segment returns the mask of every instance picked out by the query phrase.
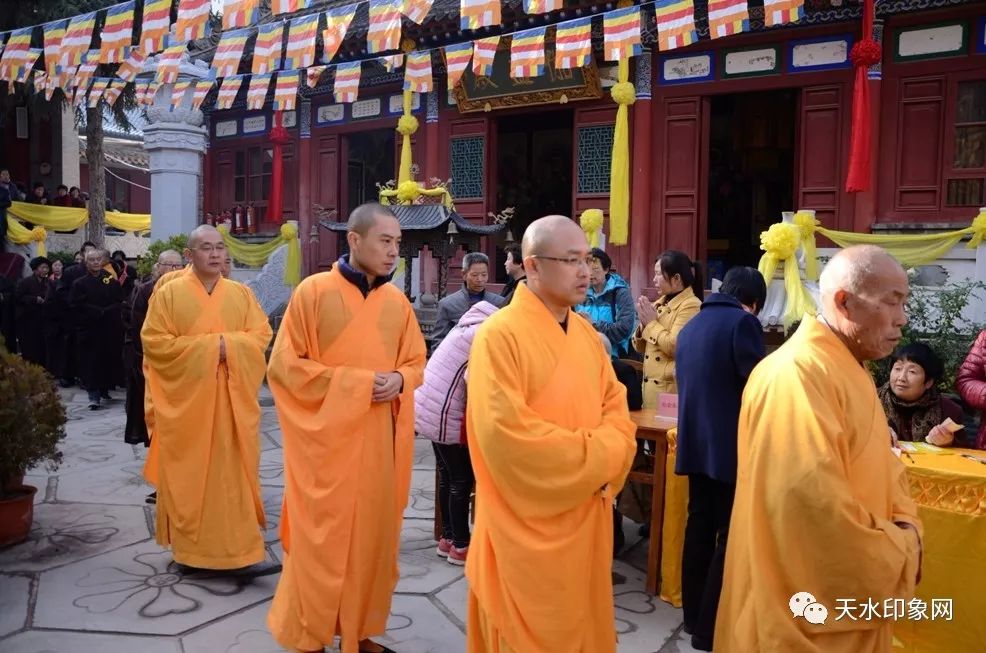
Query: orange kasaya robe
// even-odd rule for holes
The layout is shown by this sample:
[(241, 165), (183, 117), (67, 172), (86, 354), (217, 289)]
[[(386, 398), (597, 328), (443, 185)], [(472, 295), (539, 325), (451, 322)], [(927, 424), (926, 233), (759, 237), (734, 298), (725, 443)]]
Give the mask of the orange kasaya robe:
[(476, 521), (465, 571), (471, 587), (467, 639), (469, 653), (494, 653), (505, 650), (517, 653), (611, 653), (617, 650), (611, 576), (613, 534), (612, 499), (621, 489), (636, 451), (635, 426), (629, 417), (625, 393), (591, 323), (570, 310), (566, 332), (530, 288), (520, 284), (510, 305), (497, 312), (480, 328), (470, 352), (467, 412), (467, 433), (476, 481)]
[[(307, 278), (295, 290), (279, 330), (267, 372), (284, 437), (285, 491), (280, 527), (285, 556), (282, 572), (267, 623), (276, 640), (288, 649), (319, 650), (340, 634), (344, 653), (356, 652), (360, 640), (385, 632), (392, 594), (398, 579), (397, 563), (402, 516), (408, 499), (413, 455), (414, 389), (422, 383), (426, 350), (413, 308), (397, 287), (385, 282), (365, 295), (336, 268)], [(405, 379), (401, 395), (390, 403), (371, 402), (375, 374), (397, 370)]]
[[(754, 370), (745, 389), (739, 420), (737, 485), (729, 532), (722, 592), (716, 622), (714, 649), (723, 653), (874, 653), (892, 651), (894, 620), (859, 618), (859, 605), (874, 601), (882, 613), (884, 602), (913, 597), (920, 562), (919, 521), (903, 466), (891, 451), (889, 427), (871, 376), (832, 331), (816, 318), (806, 317), (795, 334)], [(791, 598), (807, 591), (828, 613), (823, 625), (792, 615)], [(912, 524), (915, 529), (898, 527), (897, 522)], [(851, 606), (851, 618), (839, 607)], [(816, 606), (814, 615), (825, 615)]]
[[(265, 351), (272, 334), (267, 318), (248, 287), (221, 278), (210, 295), (195, 274), (184, 274), (155, 289), (142, 332), (147, 385), (152, 400), (153, 440), (157, 445), (156, 459), (157, 509), (156, 535), (158, 543), (172, 546), (175, 561), (195, 567), (215, 569), (239, 568), (262, 561), (266, 555), (260, 529), (265, 523), (259, 488), (259, 389), (265, 373)], [(225, 342), (226, 361), (220, 364), (220, 334)]]
[[(145, 381), (144, 405), (145, 423), (149, 440), (149, 444), (143, 470), (144, 477), (148, 484), (157, 487), (158, 483), (158, 477), (159, 451), (158, 444), (153, 437), (154, 425), (153, 399), (147, 380), (148, 369), (146, 359), (142, 365)], [(184, 274), (191, 272), (192, 266), (188, 265), (186, 267), (166, 273), (155, 282), (148, 305), (148, 311), (155, 298), (154, 292), (173, 280)]]

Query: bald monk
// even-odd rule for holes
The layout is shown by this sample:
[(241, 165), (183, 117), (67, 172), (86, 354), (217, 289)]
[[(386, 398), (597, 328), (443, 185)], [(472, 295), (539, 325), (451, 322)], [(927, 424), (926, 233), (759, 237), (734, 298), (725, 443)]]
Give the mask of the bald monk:
[(467, 431), (476, 479), (476, 524), (465, 569), (469, 584), (467, 642), (468, 653), (613, 653), (616, 643), (611, 574), (613, 538), (612, 504), (628, 473), (636, 449), (634, 423), (629, 419), (625, 387), (621, 385), (591, 323), (570, 309), (585, 301), (592, 258), (583, 231), (566, 216), (550, 216), (534, 221), (524, 234), (521, 250), (528, 283), (518, 285), (510, 305), (497, 312), (480, 328), (470, 352)]
[(358, 206), (349, 217), (347, 240), (350, 250), (330, 272), (313, 275), (301, 282), (291, 299), (273, 347), (268, 376), (283, 433), (285, 464), (285, 490), (281, 521), (284, 567), (267, 621), (276, 641), (292, 651), (321, 651), (340, 635), (343, 653), (391, 651), (368, 638), (384, 633), (398, 574), (397, 561), (402, 517), (408, 498), (413, 451), (414, 389), (422, 383), (426, 346), (411, 305), (399, 289), (389, 282), (397, 263), (402, 230), (391, 210), (376, 203)]
[(190, 271), (173, 275), (165, 285), (158, 281), (141, 334), (153, 415), (151, 423), (157, 469), (151, 472), (157, 483), (157, 542), (171, 547), (177, 563), (196, 569), (241, 570), (250, 575), (276, 572), (276, 565), (258, 565), (266, 556), (261, 531), (265, 521), (259, 489), (259, 389), (264, 376), (264, 354), (272, 333), (266, 317), (248, 287), (222, 279), (221, 271), (225, 249), (220, 233), (206, 224), (191, 232), (184, 255), (191, 263)]
[[(837, 618), (839, 599), (867, 602), (911, 598), (920, 574), (922, 528), (909, 493), (904, 467), (892, 452), (890, 429), (865, 362), (884, 358), (894, 350), (906, 320), (904, 308), (908, 293), (908, 277), (897, 262), (877, 246), (847, 248), (832, 258), (821, 275), (822, 314), (819, 318), (805, 317), (799, 329), (781, 348), (755, 368), (746, 387), (739, 418), (737, 486), (728, 539), (723, 586), (715, 633), (715, 652), (823, 651), (827, 653), (890, 652), (892, 645), (893, 620)], [(791, 615), (813, 602), (825, 606), (828, 616), (822, 626)], [(816, 605), (805, 612), (811, 618), (824, 615)]]

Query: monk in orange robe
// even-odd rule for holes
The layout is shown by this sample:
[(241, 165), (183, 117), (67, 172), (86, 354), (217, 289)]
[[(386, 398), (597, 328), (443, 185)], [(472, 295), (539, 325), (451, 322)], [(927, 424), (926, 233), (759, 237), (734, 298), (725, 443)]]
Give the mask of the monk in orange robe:
[(619, 381), (591, 323), (570, 309), (585, 299), (592, 259), (584, 232), (566, 216), (551, 216), (535, 221), (524, 234), (522, 251), (528, 284), (518, 285), (511, 304), (497, 312), (481, 327), (471, 348), (468, 382), (467, 431), (476, 481), (476, 524), (465, 569), (469, 584), (467, 644), (468, 653), (614, 653), (617, 644), (611, 579), (613, 499), (623, 485), (636, 450), (635, 427), (628, 414), (625, 388)]
[(176, 562), (191, 568), (246, 570), (251, 575), (276, 572), (276, 565), (257, 566), (266, 556), (261, 530), (265, 523), (259, 487), (259, 389), (265, 373), (265, 351), (272, 332), (265, 315), (248, 287), (222, 279), (221, 270), (225, 249), (220, 233), (210, 226), (201, 226), (191, 233), (185, 255), (193, 263), (190, 273), (176, 274), (154, 291), (141, 334), (153, 413), (153, 439), (156, 443), (157, 509), (156, 534), (158, 543), (171, 546)]
[(788, 652), (872, 653), (892, 651), (894, 619), (860, 618), (858, 606), (874, 601), (879, 607), (912, 597), (920, 574), (921, 526), (902, 464), (891, 450), (891, 432), (873, 381), (863, 363), (890, 355), (901, 336), (909, 287), (903, 267), (878, 247), (866, 246), (845, 249), (830, 260), (819, 280), (824, 309), (820, 318), (805, 316), (798, 331), (776, 352), (755, 368), (746, 387), (739, 416), (737, 485), (728, 539), (722, 594), (718, 611), (713, 650), (726, 653)]
[(285, 554), (284, 567), (267, 621), (275, 640), (290, 650), (321, 651), (340, 635), (343, 653), (391, 651), (368, 638), (384, 633), (398, 574), (397, 563), (402, 517), (408, 498), (413, 455), (414, 389), (422, 383), (426, 345), (409, 301), (390, 280), (397, 263), (402, 230), (390, 210), (376, 203), (356, 207), (349, 219), (347, 239), (351, 251), (329, 272), (306, 277), (292, 296), (273, 347), (268, 376), (283, 433), (285, 465), (285, 490), (280, 529)]

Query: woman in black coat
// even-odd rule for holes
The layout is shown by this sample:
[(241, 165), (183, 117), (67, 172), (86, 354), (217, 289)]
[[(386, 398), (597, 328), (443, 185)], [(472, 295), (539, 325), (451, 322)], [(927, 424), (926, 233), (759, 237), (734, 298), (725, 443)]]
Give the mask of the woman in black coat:
[(50, 264), (47, 258), (37, 257), (30, 261), (32, 275), (19, 281), (16, 288), (16, 325), (19, 351), (25, 360), (42, 366), (46, 365), (46, 351), (44, 333), (45, 312), (44, 308), (48, 292), (48, 276)]
[(87, 274), (73, 283), (69, 302), (76, 315), (78, 327), (77, 334), (77, 343), (80, 365), (80, 375), (89, 396), (89, 409), (94, 410), (101, 408), (101, 399), (109, 399), (108, 391), (115, 380), (113, 376), (121, 365), (118, 361), (122, 360), (122, 312), (123, 291), (114, 274), (103, 268), (110, 260), (105, 250), (88, 250), (85, 260)]

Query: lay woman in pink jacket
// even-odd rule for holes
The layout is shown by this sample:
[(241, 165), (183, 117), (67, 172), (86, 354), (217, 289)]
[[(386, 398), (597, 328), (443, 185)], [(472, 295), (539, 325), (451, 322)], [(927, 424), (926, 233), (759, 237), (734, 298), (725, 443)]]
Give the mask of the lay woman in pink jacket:
[(471, 346), (478, 327), (498, 309), (490, 303), (481, 301), (471, 307), (438, 346), (427, 363), (424, 374), (424, 383), (415, 392), (415, 427), (417, 434), (432, 441), (439, 474), (438, 499), (442, 516), (443, 532), (437, 548), (438, 555), (446, 558), (452, 564), (464, 566), (470, 539), (468, 514), (470, 496), (474, 480), (468, 449), (465, 442), (466, 372)]

